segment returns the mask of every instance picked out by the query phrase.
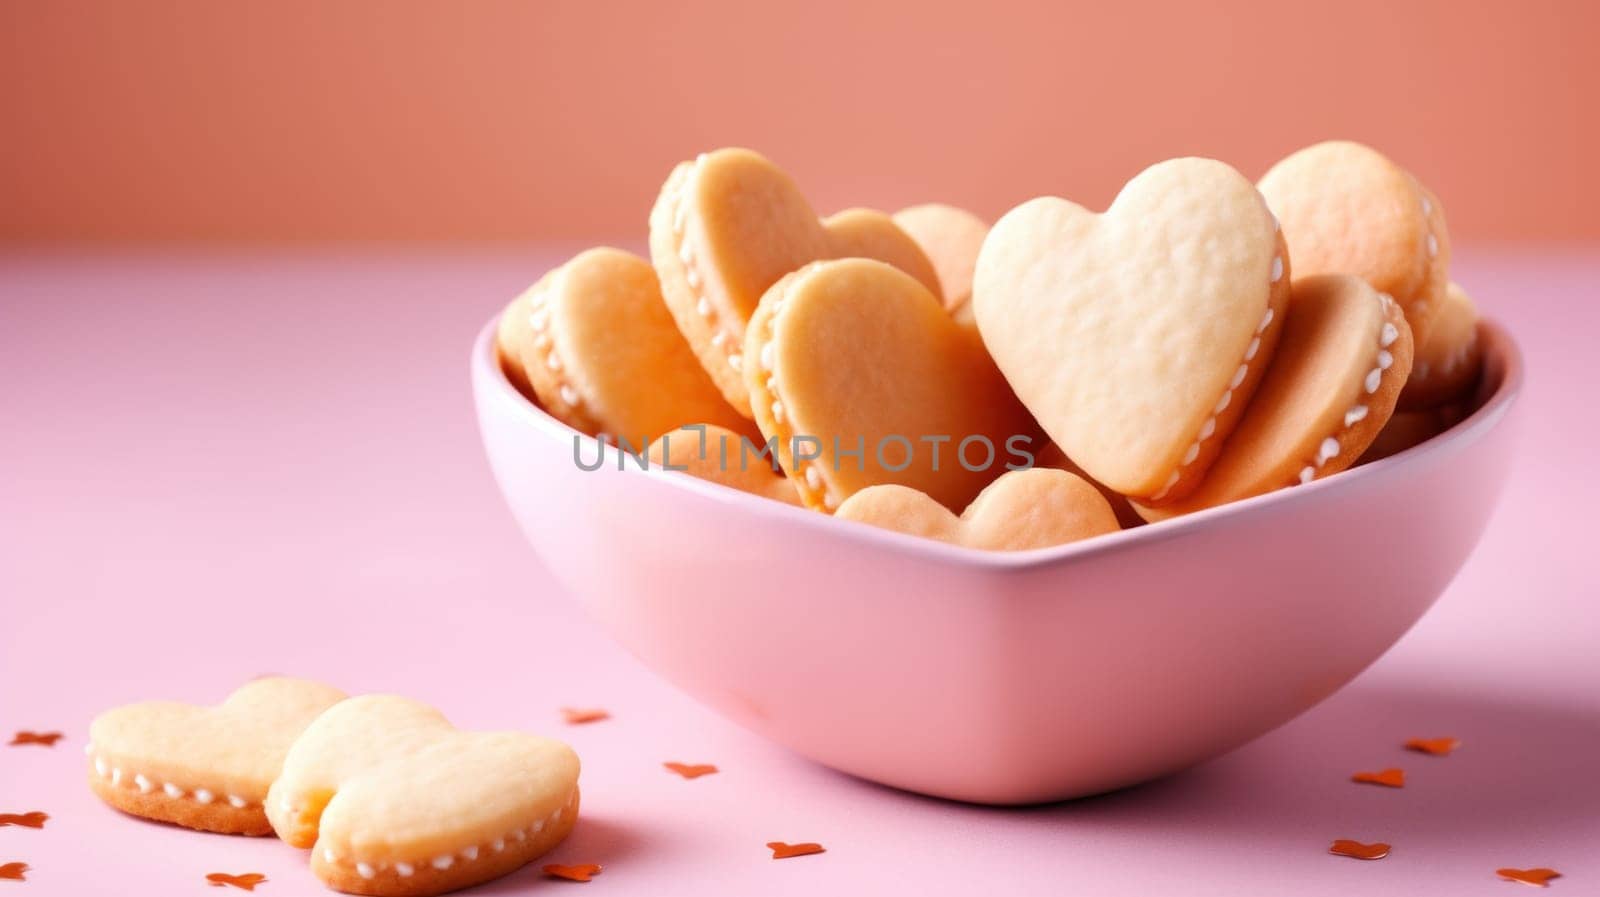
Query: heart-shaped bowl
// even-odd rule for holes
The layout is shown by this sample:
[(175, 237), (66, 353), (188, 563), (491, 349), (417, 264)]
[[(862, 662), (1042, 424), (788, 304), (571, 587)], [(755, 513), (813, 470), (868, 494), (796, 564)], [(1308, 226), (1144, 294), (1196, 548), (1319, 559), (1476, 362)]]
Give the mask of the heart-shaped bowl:
[(1123, 787), (1198, 764), (1279, 726), (1331, 694), (1385, 652), (1431, 605), (1472, 551), (1500, 494), (1514, 448), (1512, 418), (1524, 374), (1520, 353), (1503, 328), (1485, 322), (1486, 369), (1474, 412), (1452, 429), (1406, 452), (1317, 481), (1188, 516), (1054, 548), (992, 554), (870, 528), (657, 468), (617, 470), (615, 450), (592, 472), (598, 447), (518, 395), (493, 360), (493, 321), (476, 340), (470, 365), (481, 434), (499, 486), (532, 546), (553, 574), (619, 642), (672, 683), (742, 724), (829, 767), (911, 791), (972, 802), (1012, 804), (1066, 799)]

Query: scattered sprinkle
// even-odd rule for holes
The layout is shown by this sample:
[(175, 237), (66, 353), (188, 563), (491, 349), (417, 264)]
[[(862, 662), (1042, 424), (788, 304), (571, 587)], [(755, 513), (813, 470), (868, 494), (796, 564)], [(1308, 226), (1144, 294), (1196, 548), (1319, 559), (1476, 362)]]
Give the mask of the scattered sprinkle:
[(1561, 877), (1561, 873), (1555, 870), (1543, 867), (1530, 869), (1504, 868), (1496, 870), (1496, 874), (1503, 879), (1541, 888), (1547, 887), (1550, 880)]
[(825, 848), (818, 843), (808, 842), (791, 844), (780, 841), (768, 842), (766, 846), (772, 850), (772, 859), (782, 859), (821, 853), (825, 852)]
[(1382, 842), (1376, 842), (1369, 844), (1347, 839), (1338, 839), (1333, 841), (1329, 850), (1331, 854), (1364, 860), (1377, 860), (1388, 856), (1392, 846)]
[(38, 811), (33, 811), (22, 814), (0, 813), (0, 827), (12, 825), (37, 829), (42, 829), (45, 823), (50, 817), (46, 813)]
[(665, 762), (662, 766), (686, 779), (692, 779), (719, 772), (718, 767), (711, 764), (688, 764), (675, 762)]
[(542, 867), (542, 871), (545, 875), (577, 882), (589, 882), (594, 875), (599, 874), (602, 870), (602, 865), (589, 863), (576, 865), (549, 864)]
[(1447, 756), (1460, 746), (1461, 741), (1452, 737), (1439, 737), (1437, 738), (1413, 738), (1406, 741), (1404, 747), (1409, 750), (1436, 756)]
[(224, 873), (211, 873), (206, 876), (207, 881), (214, 887), (232, 886), (247, 891), (253, 891), (256, 886), (266, 881), (266, 877), (259, 873), (248, 873), (240, 875), (235, 875)]
[(9, 745), (14, 746), (37, 744), (52, 748), (58, 741), (64, 737), (61, 732), (46, 732), (42, 733), (23, 730), (16, 732)]
[(567, 724), (583, 724), (607, 719), (611, 716), (607, 710), (595, 708), (586, 709), (562, 708), (561, 712)]
[(1357, 783), (1373, 784), (1394, 788), (1403, 788), (1405, 784), (1405, 774), (1402, 768), (1389, 768), (1378, 772), (1358, 772), (1352, 775), (1351, 780)]

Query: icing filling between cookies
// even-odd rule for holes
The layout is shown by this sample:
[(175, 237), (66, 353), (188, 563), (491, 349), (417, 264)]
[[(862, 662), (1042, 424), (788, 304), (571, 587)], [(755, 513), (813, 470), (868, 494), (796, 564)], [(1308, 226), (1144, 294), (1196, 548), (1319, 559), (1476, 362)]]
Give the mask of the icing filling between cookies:
[[(1314, 458), (1299, 471), (1297, 482), (1303, 484), (1315, 479), (1319, 471), (1342, 451), (1339, 436), (1368, 416), (1369, 408), (1361, 397), (1344, 415), (1340, 429), (1322, 440)], [(1399, 338), (1398, 328), (1387, 318), (1387, 314), (1394, 306), (1394, 300), (1386, 294), (1378, 294), (1386, 312), (1386, 317), (1379, 330), (1378, 348), (1373, 368), (1364, 377), (1361, 385), (1363, 397), (1374, 394), (1381, 385), (1384, 373), (1393, 365), (1394, 359), (1388, 348)]]
[[(1183, 470), (1197, 458), (1203, 443), (1216, 432), (1216, 419), (1231, 405), (1233, 392), (1241, 385), (1248, 375), (1250, 366), (1259, 352), (1263, 334), (1273, 321), (1274, 312), (1270, 305), (1258, 325), (1245, 351), (1241, 362), (1230, 379), (1226, 388), (1210, 414), (1202, 424), (1193, 443), (1188, 447), (1177, 468), (1172, 471), (1160, 490), (1150, 500), (1158, 501), (1165, 497), (1180, 480)], [(1282, 255), (1274, 255), (1270, 276), (1270, 283), (1276, 284), (1284, 275)]]
[(324, 862), (331, 865), (342, 865), (352, 869), (360, 877), (367, 880), (375, 879), (381, 872), (392, 871), (397, 878), (410, 878), (420, 868), (430, 867), (443, 872), (460, 863), (469, 863), (483, 857), (501, 854), (509, 847), (523, 843), (555, 825), (574, 808), (578, 792), (573, 788), (561, 806), (547, 816), (485, 843), (471, 845), (455, 852), (438, 855), (429, 860), (415, 862), (368, 860), (356, 858), (344, 858), (331, 848), (324, 848), (321, 855)]
[(801, 491), (813, 506), (819, 503), (830, 512), (836, 510), (841, 500), (825, 483), (817, 463), (820, 459), (797, 460), (793, 454), (793, 431), (789, 425), (776, 371), (774, 343), (780, 316), (796, 286), (808, 270), (815, 267), (817, 263), (812, 263), (791, 276), (784, 288), (772, 298), (772, 308), (766, 319), (766, 330), (759, 355), (759, 361), (764, 377), (764, 387), (771, 400), (770, 410), (774, 421), (773, 432), (779, 446), (789, 448), (792, 479), (797, 490)]
[(561, 401), (574, 411), (578, 411), (581, 404), (581, 397), (564, 374), (565, 366), (553, 344), (549, 331), (550, 310), (548, 296), (550, 290), (546, 287), (535, 291), (529, 298), (530, 311), (527, 318), (532, 332), (532, 345), (537, 352), (544, 353), (543, 365), (557, 383), (557, 393)]
[(704, 289), (704, 279), (698, 268), (698, 257), (686, 234), (688, 213), (686, 199), (691, 184), (705, 158), (702, 152), (685, 173), (673, 196), (671, 224), (678, 257), (684, 269), (684, 278), (695, 301), (695, 310), (712, 331), (711, 344), (723, 351), (728, 365), (736, 372), (741, 371), (743, 366), (742, 347), (738, 336), (722, 323), (721, 317)]
[(162, 782), (137, 771), (130, 772), (111, 764), (105, 757), (95, 755), (92, 744), (85, 746), (85, 753), (90, 756), (96, 774), (118, 788), (127, 787), (144, 794), (154, 793), (158, 790), (170, 799), (191, 799), (202, 805), (209, 805), (221, 799), (235, 809), (244, 809), (261, 806), (260, 804), (235, 794), (220, 795), (212, 790), (184, 785), (172, 782)]

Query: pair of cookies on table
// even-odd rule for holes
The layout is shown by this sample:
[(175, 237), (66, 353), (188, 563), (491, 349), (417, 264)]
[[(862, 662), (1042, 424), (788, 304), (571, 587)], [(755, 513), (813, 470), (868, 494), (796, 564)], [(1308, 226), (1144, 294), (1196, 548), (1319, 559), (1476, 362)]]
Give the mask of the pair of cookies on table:
[(518, 733), (461, 732), (430, 706), (397, 696), (373, 695), (350, 698), (331, 686), (307, 680), (269, 676), (244, 685), (218, 706), (205, 707), (171, 702), (146, 702), (109, 710), (92, 723), (88, 748), (90, 788), (106, 803), (129, 814), (209, 832), (255, 835), (276, 834), (292, 846), (311, 849), (311, 869), (326, 885), (349, 894), (428, 895), (470, 886), (511, 872), (557, 845), (573, 827), (578, 809), (578, 758), (559, 741)]

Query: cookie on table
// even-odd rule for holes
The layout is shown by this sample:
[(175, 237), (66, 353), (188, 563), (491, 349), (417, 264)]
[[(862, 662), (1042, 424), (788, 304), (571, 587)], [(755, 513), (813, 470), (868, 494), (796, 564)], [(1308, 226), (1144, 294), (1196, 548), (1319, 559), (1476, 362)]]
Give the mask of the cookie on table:
[(747, 361), (743, 354), (746, 325), (765, 291), (785, 275), (814, 260), (854, 257), (874, 258), (901, 267), (939, 296), (938, 276), (920, 248), (882, 213), (853, 209), (822, 222), (792, 179), (769, 160), (748, 149), (726, 148), (701, 155), (674, 168), (665, 183), (650, 215), (650, 252), (666, 301), (679, 328), (728, 402), (743, 415), (753, 415), (744, 376)]
[(1247, 404), (1274, 349), (1289, 291), (1289, 257), (1266, 204), (1251, 182), (1221, 161), (1184, 157), (1153, 165), (1128, 182), (1105, 213), (1098, 214), (1062, 198), (1042, 197), (1023, 203), (998, 220), (984, 241), (975, 272), (972, 303), (983, 342), (1022, 401), (1058, 447), (1097, 482), (1147, 504), (1177, 501), (1198, 485)]
[(456, 729), (435, 708), (396, 696), (370, 695), (349, 699), (318, 718), (295, 743), (268, 795), (268, 815), (277, 834), (291, 846), (312, 849), (311, 871), (328, 886), (347, 893), (393, 897), (421, 897), (472, 886), (513, 872), (560, 843), (572, 829), (579, 812), (578, 757), (560, 741), (514, 732), (467, 732)]
[(747, 330), (744, 352), (751, 361), (743, 372), (762, 435), (776, 441), (779, 459), (807, 507), (832, 512), (855, 491), (890, 482), (922, 491), (948, 507), (964, 507), (1006, 468), (1009, 440), (1026, 439), (1037, 446), (1035, 426), (977, 340), (946, 314), (937, 297), (910, 275), (879, 261), (854, 258), (810, 263), (775, 283), (761, 300)]
[(588, 435), (625, 441), (641, 449), (645, 441), (689, 421), (702, 421), (749, 432), (754, 428), (723, 399), (682, 337), (662, 299), (653, 267), (643, 259), (619, 249), (597, 248), (582, 252), (538, 281), (526, 294), (527, 336), (518, 338), (522, 367), (542, 407), (555, 418)]
[(1470, 394), (1477, 382), (1482, 366), (1482, 347), (1478, 332), (1478, 313), (1475, 305), (1465, 291), (1452, 281), (1447, 287), (1443, 301), (1424, 339), (1416, 348), (1416, 358), (1409, 378), (1399, 397), (1399, 408), (1409, 411), (1425, 409), (1458, 402)]
[(88, 747), (88, 780), (91, 788), (106, 804), (131, 815), (210, 832), (253, 835), (272, 833), (262, 805), (292, 743), (316, 717), (346, 697), (332, 686), (303, 679), (268, 677), (247, 683), (215, 707), (164, 701), (144, 702), (109, 710), (92, 721)]
[(1280, 222), (1298, 275), (1349, 273), (1363, 278), (1380, 293), (1390, 295), (1401, 305), (1419, 345), (1426, 341), (1433, 318), (1439, 312), (1449, 280), (1450, 240), (1441, 202), (1409, 172), (1371, 147), (1349, 141), (1328, 141), (1304, 148), (1279, 161), (1260, 179), (1259, 188)]
[(1134, 504), (1140, 514), (1153, 521), (1208, 508), (1332, 475), (1352, 465), (1371, 445), (1390, 418), (1412, 364), (1413, 344), (1401, 307), (1354, 275), (1322, 275), (1296, 279), (1278, 349), (1251, 403), (1201, 485), (1182, 501), (1157, 507)]
[(980, 493), (959, 517), (921, 491), (900, 485), (877, 485), (856, 492), (843, 502), (834, 516), (895, 531), (967, 547), (999, 551), (1027, 550), (1065, 544), (1121, 529), (1110, 505), (1094, 486), (1078, 476), (1059, 469), (1038, 467), (1004, 473)]

